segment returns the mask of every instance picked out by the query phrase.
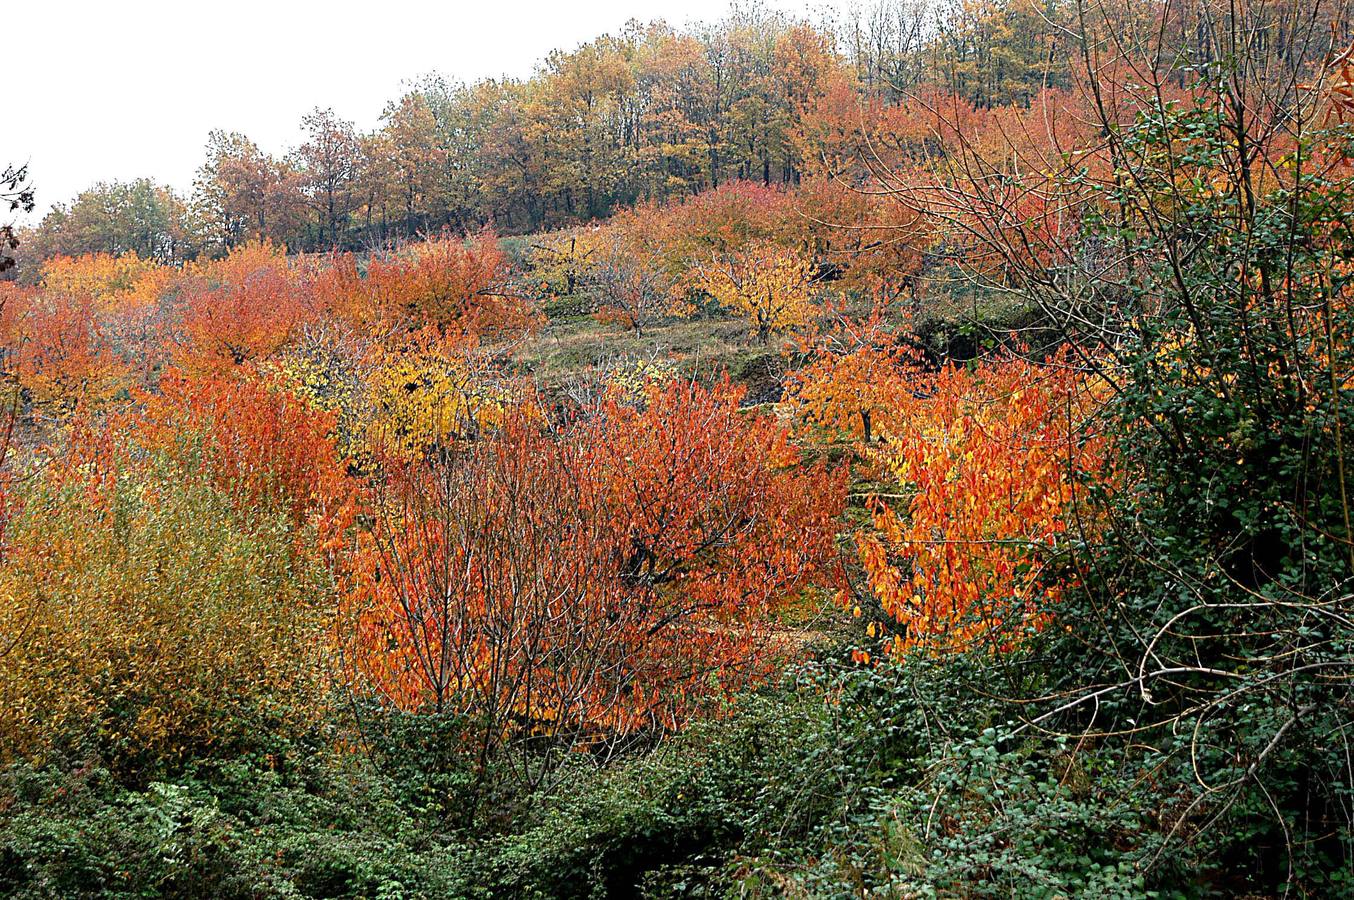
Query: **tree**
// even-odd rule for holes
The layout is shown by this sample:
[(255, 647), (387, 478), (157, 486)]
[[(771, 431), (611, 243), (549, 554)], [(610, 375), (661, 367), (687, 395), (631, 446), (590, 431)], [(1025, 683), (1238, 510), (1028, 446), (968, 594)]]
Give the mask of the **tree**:
[(740, 252), (707, 262), (696, 269), (694, 284), (722, 305), (744, 316), (757, 340), (765, 345), (772, 333), (804, 325), (809, 321), (816, 308), (811, 299), (812, 266), (801, 254), (771, 243), (760, 243)]
[(147, 178), (128, 182), (100, 183), (78, 195), (70, 206), (56, 205), (40, 222), (31, 238), (37, 257), (42, 258), (59, 254), (73, 256), (101, 252), (117, 255), (131, 251), (144, 258), (173, 261), (191, 257), (196, 251), (196, 240), (184, 203), (170, 190)]
[(899, 344), (900, 338), (890, 326), (888, 310), (878, 303), (869, 317), (859, 321), (847, 315), (840, 315), (832, 329), (803, 341), (803, 349), (810, 354), (810, 363), (788, 376), (785, 394), (798, 418), (805, 424), (830, 429), (859, 440), (868, 447), (877, 435), (886, 440), (898, 423), (898, 415), (906, 415), (902, 397), (912, 388), (903, 376), (904, 365), (916, 356)]
[(1087, 478), (1103, 476), (1109, 451), (1104, 437), (1082, 438), (1084, 423), (1099, 407), (1095, 390), (1071, 370), (1010, 359), (966, 369), (949, 365), (933, 375), (915, 368), (896, 374), (903, 388), (895, 392), (882, 456), (890, 475), (914, 492), (901, 512), (878, 497), (871, 501), (873, 529), (858, 536), (859, 553), (873, 595), (901, 628), (887, 645), (892, 652), (957, 652), (977, 647), (992, 651), (1010, 649), (1032, 628), (1041, 627), (1064, 587), (1062, 575), (1075, 582), (1069, 559), (1060, 555), (1072, 529), (1093, 530), (1085, 511)]
[(399, 251), (372, 258), (362, 287), (370, 299), (369, 312), (388, 324), (397, 324), (413, 332), (429, 326), (469, 344), (505, 341), (533, 331), (539, 321), (530, 301), (513, 288), (507, 261), (493, 232), (484, 232), (467, 241), (445, 236), (409, 245)]
[[(537, 783), (574, 742), (588, 740), (593, 720), (606, 719), (619, 698), (607, 687), (618, 636), (631, 626), (610, 568), (605, 520), (585, 513), (593, 504), (571, 447), (553, 441), (533, 423), (514, 417), (492, 438), (471, 444), (462, 452), (392, 467), (377, 494), (374, 527), (362, 537), (348, 582), (356, 628), (351, 656), (364, 687), (407, 709), (457, 715), (466, 721), (466, 751), (480, 786), (495, 776), (494, 767), (508, 767), (529, 785)], [(507, 752), (526, 743), (540, 745), (537, 756)]]
[(135, 461), (121, 451), (127, 436), (85, 426), (73, 428), (71, 440), (59, 446), (51, 464), (32, 473), (10, 536), (9, 556), (0, 576), (6, 602), (0, 606), (0, 635), (23, 637), (11, 646), (0, 669), (0, 743), (7, 753), (38, 754), (87, 747), (121, 777), (135, 781), (214, 754), (230, 759), (261, 744), (261, 736), (302, 732), (321, 698), (327, 579), (318, 561), (278, 518), (241, 510), (202, 482), (152, 456)]
[(103, 253), (88, 254), (80, 257), (54, 257), (44, 262), (41, 268), (41, 286), (47, 291), (94, 300), (101, 309), (114, 309), (129, 301), (140, 284), (161, 268), (154, 260), (142, 260), (133, 251), (119, 256)]
[(576, 229), (538, 237), (531, 246), (531, 276), (540, 281), (543, 289), (571, 298), (582, 290), (595, 257), (599, 254), (606, 239), (599, 228)]
[(690, 316), (695, 308), (682, 294), (677, 283), (647, 260), (632, 252), (620, 236), (614, 234), (607, 237), (596, 255), (591, 259), (583, 280), (594, 294), (595, 314), (600, 321), (617, 323), (642, 336), (645, 328), (663, 319)]
[(631, 254), (648, 258), (652, 267), (677, 280), (713, 257), (729, 257), (758, 243), (798, 246), (808, 238), (803, 218), (794, 210), (794, 198), (785, 190), (737, 180), (676, 202), (641, 204), (620, 213), (610, 223), (620, 234)]
[(342, 241), (341, 228), (346, 227), (348, 216), (355, 205), (354, 190), (361, 163), (361, 150), (353, 124), (338, 117), (332, 109), (317, 108), (301, 120), (308, 137), (296, 154), (302, 178), (303, 191), (311, 206), (322, 217), (317, 246), (338, 247)]
[(479, 437), (484, 430), (499, 426), (512, 406), (509, 378), (495, 378), (486, 358), (456, 335), (447, 335), (430, 325), (397, 343), (392, 341), (371, 354), (372, 370), (366, 380), (367, 402), (370, 408), (367, 437), (369, 448), (392, 457), (424, 458), (428, 453), (450, 448)]
[(644, 328), (663, 318), (689, 316), (695, 308), (686, 301), (674, 280), (632, 246), (628, 234), (614, 227), (594, 227), (564, 232), (540, 239), (532, 246), (532, 275), (541, 279), (543, 287), (573, 297), (586, 293), (597, 318), (604, 322), (615, 322), (642, 335)]
[(1067, 54), (1055, 51), (1055, 37), (1061, 24), (1062, 7), (1056, 3), (1033, 4), (999, 0), (957, 5), (942, 20), (934, 52), (936, 73), (949, 89), (980, 106), (987, 107), (1026, 103), (1043, 88), (1065, 83), (1067, 79)]
[(278, 239), (279, 217), (276, 205), (281, 176), (277, 163), (261, 151), (255, 143), (242, 134), (214, 130), (208, 135), (207, 160), (198, 171), (194, 184), (194, 202), (213, 229), (213, 239), (227, 251), (245, 240)]
[[(7, 165), (0, 173), (0, 205), (7, 205), (10, 213), (21, 211), (27, 213), (32, 212), (35, 205), (35, 196), (29, 182), (27, 165), (19, 166)], [(12, 222), (0, 226), (0, 276), (15, 267), (15, 259), (12, 252), (20, 245)]]
[(399, 176), (394, 146), (389, 135), (382, 130), (358, 137), (361, 155), (359, 168), (354, 180), (354, 193), (355, 209), (362, 217), (360, 231), (364, 244), (370, 248), (387, 246), (393, 233), (399, 231), (400, 195)]
[(72, 298), (88, 303), (98, 332), (107, 349), (126, 362), (141, 377), (148, 377), (164, 359), (167, 320), (171, 317), (171, 297), (181, 280), (180, 270), (129, 253), (120, 256), (98, 253), (73, 258), (62, 256), (51, 257), (41, 265), (40, 287), (44, 295)]
[(434, 222), (463, 233), (496, 221), (508, 221), (507, 217), (501, 218), (489, 203), (485, 188), (485, 176), (501, 163), (489, 141), (489, 133), (502, 101), (502, 94), (493, 83), (468, 86), (453, 84), (439, 77), (429, 77), (420, 82), (418, 90), (434, 120), (435, 146), (439, 164), (432, 201), (428, 211)]
[(356, 499), (355, 485), (349, 477), (337, 447), (336, 416), (313, 406), (284, 388), (235, 369), (196, 377), (172, 369), (161, 376), (157, 392), (139, 394), (141, 408), (132, 419), (131, 440), (138, 446), (161, 455), (164, 460), (179, 468), (186, 479), (201, 479), (245, 513), (281, 513), (299, 529), (313, 525), (315, 532), (298, 531), (298, 541), (317, 539), (322, 547), (332, 549), (350, 523)]
[[(1354, 199), (1347, 134), (1332, 106), (1343, 74), (1325, 62), (1344, 39), (1322, 7), (1262, 4), (1125, 7), (1074, 3), (1067, 38), (1075, 42), (1074, 79), (1091, 126), (1067, 147), (1010, 140), (1005, 157), (961, 128), (918, 203), (965, 247), (956, 260), (976, 288), (1018, 297), (1030, 316), (1071, 348), (1070, 362), (1106, 402), (1071, 448), (1109, 435), (1115, 469), (1073, 511), (1076, 524), (1099, 517), (1104, 529), (1066, 530), (1066, 564), (1044, 576), (1070, 575), (1043, 613), (1058, 621), (1038, 642), (1058, 663), (1009, 679), (1000, 711), (1018, 722), (1009, 734), (1069, 736), (1080, 746), (1096, 745), (1122, 772), (1153, 770), (1150, 788), (1131, 778), (1107, 801), (1177, 805), (1160, 843), (1139, 862), (1149, 869), (1183, 841), (1207, 833), (1214, 851), (1256, 868), (1245, 876), (1290, 890), (1349, 850), (1314, 850), (1325, 834), (1350, 834), (1351, 817), (1341, 803), (1350, 767), (1343, 750), (1322, 737), (1349, 728), (1349, 594), (1354, 562), (1345, 443), (1349, 428), (1349, 228)], [(1076, 424), (1078, 405), (1063, 402), (1057, 416)], [(898, 199), (917, 202), (915, 182)]]
[(702, 43), (692, 35), (678, 33), (659, 22), (648, 28), (636, 50), (636, 79), (634, 103), (638, 110), (636, 154), (647, 177), (638, 195), (652, 202), (693, 193), (708, 185), (706, 133), (703, 120), (707, 105), (707, 86), (710, 76)]
[(774, 643), (766, 629), (766, 616), (796, 592), (825, 578), (831, 559), (843, 474), (819, 466), (800, 470), (783, 429), (767, 417), (744, 418), (738, 408), (741, 393), (725, 383), (709, 390), (683, 381), (651, 386), (641, 410), (610, 397), (575, 426), (554, 434), (536, 416), (511, 413), (482, 440), (390, 467), (377, 497), (373, 528), (361, 538), (348, 577), (354, 620), (352, 659), (369, 689), (406, 708), (453, 712), (468, 721), (476, 770), (485, 780), (495, 759), (535, 784), (571, 749), (611, 741), (640, 729), (670, 730), (708, 703), (712, 675), (725, 692), (764, 676), (774, 667)]
[(832, 471), (823, 464), (803, 467), (784, 427), (768, 416), (741, 412), (744, 390), (724, 380), (707, 387), (681, 378), (649, 381), (638, 405), (623, 394), (609, 394), (582, 426), (592, 463), (586, 469), (606, 485), (609, 517), (622, 532), (620, 576), (633, 592), (629, 602), (644, 612), (648, 626), (633, 651), (651, 669), (631, 687), (649, 719), (673, 727), (701, 703), (694, 686), (704, 672), (717, 671), (724, 685), (760, 678), (774, 665), (774, 639), (767, 633), (768, 615), (802, 588), (831, 581), (835, 524), (844, 494), (845, 470)]
[(387, 107), (383, 115), (385, 122), (384, 132), (390, 142), (404, 221), (403, 225), (405, 236), (411, 236), (428, 229), (431, 217), (441, 202), (439, 180), (443, 172), (447, 150), (439, 143), (437, 118), (424, 93), (414, 92), (406, 95)]
[(54, 410), (58, 415), (65, 415), (84, 403), (97, 404), (110, 399), (128, 386), (129, 369), (111, 346), (96, 321), (94, 302), (88, 297), (50, 294), (35, 298), (21, 310), (15, 310), (13, 347), (11, 362), (14, 374), (34, 404)]
[(267, 244), (245, 244), (234, 249), (227, 257), (200, 267), (185, 289), (179, 342), (173, 354), (179, 366), (192, 373), (205, 373), (260, 362), (282, 347), (298, 324), (311, 314), (302, 282), (290, 268), (280, 249)]

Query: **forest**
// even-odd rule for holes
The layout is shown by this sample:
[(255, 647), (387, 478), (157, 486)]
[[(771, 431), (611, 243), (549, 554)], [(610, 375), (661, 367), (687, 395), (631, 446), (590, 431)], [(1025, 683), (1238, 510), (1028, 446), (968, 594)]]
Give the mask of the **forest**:
[[(31, 223), (0, 228), (0, 897), (273, 898), (1315, 898), (1354, 897), (1354, 534), (1346, 430), (1354, 428), (1354, 35), (1343, 5), (1281, 0), (888, 0), (833, 21), (738, 5), (721, 21), (681, 28), (637, 22), (541, 61), (529, 78), (462, 83), (434, 74), (416, 80), (366, 133), (328, 107), (305, 114), (300, 146), (265, 149), (240, 132), (212, 131), (190, 193), (151, 180), (98, 183)], [(33, 211), (42, 159), (0, 171), (0, 209)]]

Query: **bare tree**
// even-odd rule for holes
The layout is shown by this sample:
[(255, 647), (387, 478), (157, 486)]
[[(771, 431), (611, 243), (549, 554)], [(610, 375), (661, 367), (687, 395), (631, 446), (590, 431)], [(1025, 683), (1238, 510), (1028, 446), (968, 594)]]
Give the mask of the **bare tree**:
[[(31, 213), (35, 206), (35, 195), (29, 180), (27, 164), (20, 166), (7, 165), (0, 173), (0, 205), (7, 205), (10, 213), (18, 212)], [(0, 277), (13, 270), (16, 264), (14, 252), (20, 246), (15, 227), (12, 222), (0, 226)]]

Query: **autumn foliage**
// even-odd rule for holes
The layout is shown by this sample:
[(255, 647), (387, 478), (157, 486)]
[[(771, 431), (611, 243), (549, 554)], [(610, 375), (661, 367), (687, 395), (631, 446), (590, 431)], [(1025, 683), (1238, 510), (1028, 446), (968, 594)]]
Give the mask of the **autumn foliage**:
[(336, 445), (334, 415), (314, 408), (282, 387), (236, 374), (195, 377), (171, 371), (162, 377), (158, 393), (142, 396), (142, 408), (133, 419), (130, 435), (138, 445), (160, 454), (182, 468), (186, 478), (200, 478), (244, 509), (270, 509), (286, 514), (296, 526), (316, 524), (323, 540), (333, 539), (352, 513), (355, 490)]
[(950, 652), (973, 648), (995, 651), (1010, 648), (1027, 630), (1041, 627), (1061, 591), (1077, 577), (1059, 554), (1069, 532), (1093, 533), (1099, 523), (1085, 507), (1088, 479), (1104, 480), (1109, 462), (1106, 440), (1087, 428), (1098, 399), (1092, 383), (1058, 360), (1041, 365), (1014, 358), (980, 364), (972, 368), (948, 366), (935, 373), (910, 372), (878, 458), (911, 498), (899, 506), (877, 496), (871, 503), (872, 528), (857, 536), (859, 555), (873, 596), (898, 627), (886, 646), (892, 652)]
[(813, 278), (812, 263), (801, 254), (770, 243), (759, 243), (727, 256), (714, 258), (697, 266), (694, 284), (718, 302), (746, 319), (751, 332), (762, 344), (774, 333), (807, 324), (816, 309), (812, 303)]
[(305, 315), (304, 292), (284, 255), (278, 249), (263, 245), (244, 245), (222, 260), (204, 265), (187, 287), (181, 326), (181, 342), (175, 357), (181, 367), (207, 373), (262, 361), (281, 348)]
[[(303, 117), (303, 143), (276, 157), (240, 134), (213, 131), (190, 205), (150, 180), (96, 185), (30, 229), (1, 226), (0, 340), (0, 892), (392, 896), (981, 896), (1328, 895), (1349, 884), (1354, 517), (1347, 450), (1354, 427), (1354, 49), (1340, 11), (1303, 4), (877, 4), (816, 26), (753, 2), (698, 30), (636, 24), (548, 57), (531, 77), (460, 85), (432, 75), (409, 85), (369, 132), (321, 107)], [(0, 207), (30, 200), (13, 166), (0, 172)], [(67, 862), (106, 837), (117, 864)]]
[(710, 702), (708, 678), (719, 677), (722, 692), (766, 673), (774, 661), (766, 617), (795, 593), (828, 577), (842, 475), (817, 468), (799, 471), (782, 429), (764, 418), (744, 418), (737, 408), (739, 392), (725, 384), (712, 389), (678, 381), (652, 385), (642, 409), (608, 399), (589, 417), (557, 434), (537, 422), (516, 415), (486, 439), (426, 464), (393, 467), (379, 495), (375, 525), (364, 535), (351, 573), (359, 642), (351, 651), (360, 671), (384, 695), (406, 707), (456, 708), (484, 726), (479, 739), (496, 746), (522, 735), (552, 734), (583, 741), (644, 727), (673, 728)]

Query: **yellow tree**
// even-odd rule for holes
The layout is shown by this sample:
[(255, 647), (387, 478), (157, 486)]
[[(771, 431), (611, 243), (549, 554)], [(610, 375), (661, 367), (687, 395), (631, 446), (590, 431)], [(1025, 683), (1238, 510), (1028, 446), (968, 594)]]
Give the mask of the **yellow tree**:
[(801, 350), (813, 356), (804, 368), (788, 374), (786, 382), (786, 398), (797, 419), (804, 425), (817, 426), (861, 442), (868, 447), (877, 432), (881, 438), (894, 429), (900, 396), (912, 388), (904, 376), (903, 365), (912, 354), (902, 346), (890, 325), (890, 311), (884, 303), (877, 302), (869, 317), (857, 319), (835, 310), (828, 303), (825, 312), (837, 314), (830, 328), (801, 340)]
[(758, 341), (765, 344), (773, 332), (799, 327), (809, 321), (815, 310), (812, 298), (812, 264), (802, 254), (770, 242), (762, 242), (730, 255), (713, 259), (695, 271), (695, 286), (712, 297), (723, 306), (736, 311), (745, 317)]
[(429, 327), (415, 333), (399, 346), (380, 348), (375, 355), (375, 367), (367, 381), (371, 419), (368, 437), (373, 449), (390, 456), (416, 458), (437, 447), (443, 447), (476, 436), (482, 428), (500, 423), (512, 392), (489, 376), (484, 357), (468, 350), (452, 336), (439, 334), (435, 328)]
[(438, 141), (436, 116), (423, 92), (410, 92), (388, 106), (383, 114), (385, 125), (383, 132), (389, 142), (391, 152), (396, 192), (403, 211), (405, 235), (413, 235), (428, 227), (428, 214), (437, 199), (439, 176), (445, 163), (446, 154)]
[(41, 283), (47, 291), (93, 300), (99, 309), (104, 310), (124, 305), (124, 301), (136, 295), (141, 282), (162, 267), (154, 260), (141, 258), (133, 251), (117, 256), (106, 253), (87, 254), (78, 257), (56, 256), (44, 262), (41, 268)]
[(599, 227), (587, 227), (543, 235), (531, 245), (530, 273), (542, 288), (554, 293), (571, 297), (578, 293), (595, 258), (605, 242)]

